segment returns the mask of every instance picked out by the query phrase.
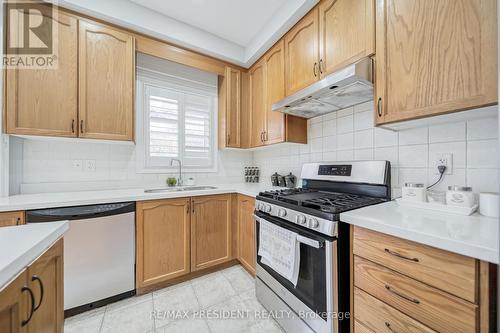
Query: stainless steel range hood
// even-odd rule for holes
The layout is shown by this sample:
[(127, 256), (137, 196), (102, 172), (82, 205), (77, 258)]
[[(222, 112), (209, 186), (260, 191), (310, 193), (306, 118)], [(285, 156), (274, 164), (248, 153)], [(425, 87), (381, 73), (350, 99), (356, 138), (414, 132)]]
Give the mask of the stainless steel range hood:
[(272, 105), (272, 111), (281, 112), (304, 118), (311, 118), (373, 100), (373, 63), (369, 57), (357, 62), (327, 76), (321, 80)]

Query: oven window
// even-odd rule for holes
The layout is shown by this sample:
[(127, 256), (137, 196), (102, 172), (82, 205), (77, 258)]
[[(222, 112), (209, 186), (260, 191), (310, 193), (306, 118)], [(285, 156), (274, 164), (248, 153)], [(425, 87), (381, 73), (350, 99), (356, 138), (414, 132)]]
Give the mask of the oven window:
[[(326, 250), (324, 246), (318, 249), (304, 244), (300, 244), (300, 268), (297, 286), (295, 288), (292, 283), (261, 262), (261, 257), (257, 255), (257, 262), (262, 267), (282, 285), (292, 293), (306, 305), (315, 312), (321, 316), (326, 320), (327, 313), (326, 272)], [(259, 223), (256, 223), (256, 232), (257, 250), (259, 246)]]

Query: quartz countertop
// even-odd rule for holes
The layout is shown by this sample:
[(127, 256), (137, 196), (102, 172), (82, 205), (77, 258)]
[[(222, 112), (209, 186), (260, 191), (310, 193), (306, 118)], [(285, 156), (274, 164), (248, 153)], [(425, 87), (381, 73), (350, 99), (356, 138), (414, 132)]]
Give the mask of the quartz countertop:
[(499, 219), (483, 216), (476, 213), (470, 216), (465, 216), (400, 206), (396, 201), (365, 207), (340, 214), (341, 221), (357, 226), (426, 245), (493, 263), (499, 265)]
[(59, 222), (41, 223), (0, 228), (0, 290), (3, 288), (23, 270), (42, 254), (68, 230), (69, 226), (66, 221)]
[(152, 193), (145, 193), (143, 189), (125, 189), (113, 190), (91, 191), (50, 193), (32, 194), (18, 195), (0, 198), (0, 212), (5, 211), (26, 210), (74, 206), (98, 204), (134, 201), (138, 201), (173, 198), (233, 193), (237, 193), (249, 196), (256, 197), (258, 193), (265, 190), (276, 189), (270, 186), (266, 186), (262, 184), (233, 184), (213, 185), (217, 189), (172, 192)]

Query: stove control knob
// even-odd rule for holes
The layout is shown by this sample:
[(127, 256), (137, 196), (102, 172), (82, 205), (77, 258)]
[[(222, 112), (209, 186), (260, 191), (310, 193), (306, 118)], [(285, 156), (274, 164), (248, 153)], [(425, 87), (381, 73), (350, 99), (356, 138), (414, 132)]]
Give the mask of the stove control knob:
[(266, 213), (270, 213), (272, 209), (271, 205), (267, 204), (264, 206), (264, 210)]
[(310, 228), (314, 228), (314, 229), (319, 227), (319, 223), (317, 219), (316, 218), (313, 218), (309, 219), (309, 226)]
[(306, 217), (304, 215), (300, 215), (300, 214), (296, 216), (296, 223), (303, 225), (306, 223)]
[(279, 217), (285, 217), (287, 215), (287, 211), (284, 209), (279, 209), (278, 214)]
[(258, 203), (256, 208), (258, 211), (262, 211), (263, 210), (263, 206), (262, 203)]

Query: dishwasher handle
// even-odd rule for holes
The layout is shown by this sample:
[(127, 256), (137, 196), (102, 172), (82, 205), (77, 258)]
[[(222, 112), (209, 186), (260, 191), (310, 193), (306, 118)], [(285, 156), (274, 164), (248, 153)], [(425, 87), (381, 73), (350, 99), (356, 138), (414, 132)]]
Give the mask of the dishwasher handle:
[(110, 216), (118, 215), (122, 214), (135, 212), (135, 202), (127, 202), (123, 203), (116, 203), (93, 205), (69, 207), (54, 208), (26, 211), (26, 217), (27, 223), (40, 223), (67, 220), (79, 220)]

